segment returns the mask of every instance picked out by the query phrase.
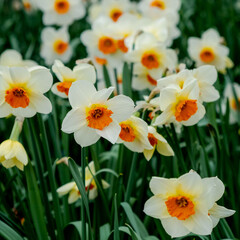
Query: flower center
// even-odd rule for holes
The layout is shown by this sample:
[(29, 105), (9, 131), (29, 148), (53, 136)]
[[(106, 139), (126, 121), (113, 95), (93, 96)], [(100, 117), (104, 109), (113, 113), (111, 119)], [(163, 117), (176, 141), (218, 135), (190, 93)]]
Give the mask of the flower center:
[(141, 62), (145, 67), (149, 69), (158, 68), (159, 66), (159, 62), (156, 55), (151, 53), (149, 54), (150, 53), (145, 53), (142, 57)]
[(121, 51), (125, 53), (128, 52), (128, 49), (125, 44), (124, 39), (120, 39), (122, 40), (118, 40), (117, 43), (118, 47)]
[(26, 11), (30, 11), (31, 9), (31, 4), (28, 2), (24, 2), (23, 5)]
[(28, 106), (30, 101), (26, 91), (22, 88), (18, 87), (15, 87), (15, 88), (7, 90), (5, 93), (5, 100), (11, 107), (16, 108), (20, 107), (25, 108)]
[(53, 47), (56, 53), (57, 52), (58, 54), (62, 54), (67, 50), (68, 46), (68, 43), (61, 40), (56, 40), (54, 43)]
[(166, 7), (164, 1), (158, 0), (154, 0), (156, 1), (152, 1), (150, 6), (152, 7), (156, 7), (162, 9), (163, 11)]
[(151, 145), (154, 146), (156, 145), (158, 141), (156, 137), (154, 137), (154, 135), (150, 133), (148, 133), (148, 139)]
[(87, 114), (87, 116), (86, 118), (88, 122), (88, 126), (95, 129), (102, 130), (106, 127), (113, 121), (111, 117), (111, 115), (114, 113), (106, 107), (102, 105), (93, 104)]
[(114, 53), (117, 51), (117, 46), (114, 39), (113, 39), (109, 37), (102, 37), (99, 39), (98, 46), (99, 50), (105, 54), (109, 54)]
[(176, 197), (168, 197), (168, 199), (165, 203), (167, 207), (168, 212), (172, 217), (176, 217), (180, 220), (185, 220), (195, 213), (194, 206), (193, 202), (187, 197), (183, 196), (178, 196)]
[(107, 60), (102, 58), (96, 57), (95, 58), (96, 62), (101, 65), (103, 65), (107, 64)]
[(59, 14), (64, 14), (68, 12), (70, 7), (69, 1), (67, 0), (55, 0), (54, 7), (55, 11)]
[(209, 48), (203, 48), (201, 52), (200, 53), (200, 58), (203, 62), (208, 63), (212, 62), (215, 58), (215, 55), (213, 49)]
[(123, 140), (127, 142), (133, 142), (136, 136), (135, 136), (133, 128), (128, 124), (126, 124), (122, 123), (121, 125), (120, 123), (121, 129), (121, 131), (119, 137)]
[(154, 79), (148, 74), (147, 73), (147, 78), (148, 82), (152, 85), (157, 86), (157, 81)]
[(183, 100), (176, 106), (176, 110), (175, 114), (176, 120), (180, 122), (181, 121), (187, 121), (190, 117), (196, 113), (198, 109), (197, 104), (197, 100)]
[(91, 184), (85, 187), (85, 191), (88, 191), (88, 189), (91, 190), (95, 187), (94, 186), (91, 182)]
[(123, 13), (120, 9), (113, 9), (110, 14), (111, 19), (115, 22), (116, 22)]
[(60, 92), (65, 93), (68, 97), (69, 90), (72, 84), (72, 82), (70, 81), (66, 81), (64, 82), (60, 82), (57, 86), (57, 90)]

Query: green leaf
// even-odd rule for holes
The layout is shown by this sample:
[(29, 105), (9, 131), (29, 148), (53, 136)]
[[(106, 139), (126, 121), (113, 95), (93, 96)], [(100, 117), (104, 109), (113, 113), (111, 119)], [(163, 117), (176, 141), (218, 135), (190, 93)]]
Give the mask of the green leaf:
[(117, 201), (117, 196), (115, 193), (114, 202), (114, 240), (120, 240), (119, 229), (118, 216)]
[(0, 237), (1, 235), (4, 239), (9, 240), (23, 240), (23, 239), (16, 231), (0, 220)]
[(123, 91), (124, 95), (126, 95), (132, 98), (132, 89), (131, 84), (132, 86), (131, 79), (131, 72), (129, 68), (127, 63), (125, 61), (123, 68), (123, 74), (122, 78), (123, 86)]
[(100, 227), (100, 240), (107, 240), (110, 234), (111, 234), (110, 229), (110, 224), (108, 223), (106, 224), (104, 224), (104, 225)]

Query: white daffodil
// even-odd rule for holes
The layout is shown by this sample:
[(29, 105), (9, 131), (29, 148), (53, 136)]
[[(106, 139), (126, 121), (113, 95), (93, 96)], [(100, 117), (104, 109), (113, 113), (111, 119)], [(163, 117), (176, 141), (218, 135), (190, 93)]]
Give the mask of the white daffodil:
[(0, 56), (0, 68), (3, 67), (13, 67), (22, 66), (31, 67), (37, 65), (37, 63), (31, 60), (24, 60), (22, 59), (22, 55), (18, 52), (17, 51), (12, 49), (7, 49), (9, 50), (5, 50)]
[(148, 128), (147, 123), (143, 120), (137, 117), (133, 116), (130, 117), (130, 118), (125, 121), (121, 122), (120, 121), (121, 131), (117, 143), (122, 143), (129, 149), (134, 152), (143, 152), (145, 148), (149, 150), (153, 149), (153, 148), (148, 139)]
[(84, 5), (83, 5), (81, 0), (36, 0), (37, 3), (39, 8), (43, 11), (43, 21), (44, 25), (53, 25), (53, 24), (61, 26), (66, 26), (72, 24), (75, 20), (80, 19), (84, 17), (86, 11)]
[(218, 92), (213, 85), (217, 79), (217, 72), (214, 66), (209, 65), (205, 65), (200, 67), (196, 69), (190, 70), (185, 69), (176, 74), (173, 74), (164, 78), (158, 80), (158, 88), (161, 90), (172, 85), (176, 87), (180, 90), (182, 89), (194, 79), (196, 79), (198, 84), (199, 90), (199, 101), (202, 102), (211, 102), (215, 101), (220, 97)]
[(134, 66), (133, 73), (132, 87), (137, 90), (141, 90), (148, 89), (152, 90), (153, 89), (157, 86), (157, 81), (160, 77), (161, 78), (163, 72), (162, 69), (149, 69), (145, 67), (140, 63), (136, 63)]
[[(158, 177), (153, 177), (150, 182), (150, 188), (154, 195), (145, 203), (144, 210), (145, 213), (150, 216), (160, 220), (165, 230), (172, 238), (184, 236), (191, 232), (198, 235), (207, 235), (211, 234), (214, 224), (211, 217), (211, 212), (218, 218), (226, 215), (226, 211), (223, 215), (219, 210), (218, 214), (214, 214), (215, 204), (222, 196), (224, 192), (224, 186), (220, 179), (216, 177), (206, 178), (201, 179), (201, 178), (195, 171), (190, 171), (189, 173), (185, 174), (178, 178), (173, 178), (169, 179)], [(233, 214), (232, 210), (231, 214)]]
[(0, 144), (0, 163), (6, 168), (11, 168), (15, 166), (16, 166), (18, 169), (23, 170), (24, 166), (26, 166), (28, 162), (28, 159), (27, 154), (23, 146), (20, 142), (11, 140), (6, 140)]
[(130, 98), (122, 95), (119, 95), (108, 100), (114, 89), (113, 87), (97, 91), (92, 83), (85, 81), (75, 81), (69, 91), (69, 101), (73, 109), (67, 114), (62, 124), (62, 131), (68, 133), (74, 133), (74, 138), (79, 145), (83, 147), (91, 145), (95, 143), (102, 137), (114, 144), (117, 140), (121, 129), (119, 122), (123, 121), (130, 117), (134, 108), (134, 103)]
[(177, 62), (177, 58), (176, 54), (172, 49), (168, 49), (163, 45), (157, 42), (157, 40), (152, 34), (148, 33), (143, 33), (138, 36), (135, 43), (135, 50), (131, 51), (126, 54), (126, 60), (130, 62), (139, 63), (140, 63), (145, 67), (150, 70), (159, 70), (160, 74), (167, 69), (174, 69), (176, 66)]
[[(93, 175), (95, 175), (95, 167), (93, 162), (90, 162), (88, 166), (85, 169), (85, 191), (88, 192), (89, 195), (88, 196), (90, 200), (92, 200), (96, 198), (98, 194), (97, 190), (97, 186), (93, 178)], [(70, 182), (57, 189), (57, 191), (60, 197), (65, 195), (69, 193), (68, 202), (70, 204), (76, 202), (80, 197), (81, 199), (81, 195), (79, 191), (75, 182)], [(106, 181), (102, 180), (102, 184), (104, 189), (108, 188), (110, 186), (109, 185)], [(89, 169), (90, 167), (90, 171)]]
[(70, 39), (69, 34), (66, 28), (61, 28), (57, 30), (51, 27), (47, 27), (42, 30), (41, 36), (42, 44), (40, 52), (40, 56), (45, 60), (46, 64), (50, 65), (53, 64), (56, 59), (58, 59), (65, 63), (66, 62), (67, 62), (71, 59), (72, 53), (72, 48), (69, 44)]
[(189, 38), (188, 43), (188, 52), (191, 58), (195, 61), (197, 66), (205, 65), (206, 64), (210, 65), (214, 65), (219, 72), (224, 73), (226, 72), (226, 68), (231, 68), (233, 65), (232, 61), (228, 58), (229, 50), (227, 47), (222, 44), (221, 45), (222, 39), (217, 31), (213, 29), (209, 29), (203, 33), (201, 38), (191, 37)]
[[(229, 83), (228, 83), (225, 88), (224, 92), (224, 96), (227, 100), (228, 98), (230, 109), (230, 115), (229, 117), (230, 123), (234, 123), (238, 121), (238, 115), (240, 111), (240, 107), (239, 109), (240, 103), (240, 85), (237, 83), (233, 83), (233, 85)], [(222, 109), (224, 113), (226, 110), (226, 102), (225, 100), (222, 104)], [(237, 100), (238, 98), (238, 102), (237, 104), (236, 99), (234, 95), (233, 88), (234, 88), (236, 94)]]
[(148, 126), (148, 139), (150, 143), (153, 147), (154, 148), (150, 150), (146, 149), (143, 152), (144, 155), (147, 160), (149, 161), (152, 157), (154, 153), (154, 152), (156, 148), (159, 153), (160, 154), (166, 156), (173, 156), (174, 154), (174, 153), (171, 147), (163, 136), (158, 133), (154, 127), (150, 126)]
[(201, 119), (202, 119), (205, 113), (205, 108), (198, 99), (199, 97), (199, 89), (198, 84), (196, 79), (193, 79), (190, 83), (186, 84), (186, 86), (179, 91), (179, 88), (172, 85), (163, 89), (160, 93), (160, 99), (159, 104), (160, 108), (163, 112), (157, 117), (154, 123), (155, 127), (157, 125), (168, 124), (174, 122), (178, 122), (186, 126), (190, 126), (195, 124)]
[(46, 114), (50, 113), (52, 109), (51, 103), (48, 98), (43, 95), (45, 93), (50, 89), (53, 81), (52, 76), (49, 70), (43, 67), (39, 66), (29, 68), (23, 67), (15, 67), (3, 69), (0, 73), (0, 118), (5, 117), (11, 114), (21, 117), (30, 117), (34, 116), (37, 112), (41, 113)]
[(94, 67), (90, 64), (84, 63), (80, 63), (76, 66), (72, 70), (64, 65), (61, 61), (57, 60), (56, 59), (52, 68), (53, 71), (56, 75), (60, 82), (53, 84), (51, 91), (62, 98), (67, 98), (69, 90), (73, 82), (80, 80), (85, 80), (89, 81), (94, 84), (96, 81), (96, 73)]

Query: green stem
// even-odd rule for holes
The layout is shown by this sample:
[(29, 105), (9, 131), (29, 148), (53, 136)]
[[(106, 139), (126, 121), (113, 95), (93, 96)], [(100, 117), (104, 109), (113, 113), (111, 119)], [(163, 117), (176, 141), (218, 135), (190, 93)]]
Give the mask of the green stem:
[(56, 185), (53, 172), (51, 156), (49, 147), (48, 142), (46, 131), (41, 115), (38, 115), (38, 120), (40, 128), (40, 130), (42, 134), (42, 143), (44, 151), (46, 162), (48, 174), (50, 185), (51, 190), (53, 199), (53, 204), (56, 222), (57, 230), (57, 239), (62, 240), (63, 240), (63, 230), (62, 223), (61, 212), (60, 208), (59, 199), (56, 190)]
[(18, 141), (19, 137), (20, 134), (22, 130), (22, 126), (24, 121), (24, 118), (20, 118), (16, 117), (12, 131), (9, 139), (16, 141)]
[[(82, 239), (86, 239), (86, 214), (85, 212), (84, 201), (82, 197), (81, 202), (81, 215), (82, 231)], [(81, 165), (82, 175), (82, 179), (84, 187), (85, 187), (85, 162), (86, 152), (87, 148), (81, 148)]]

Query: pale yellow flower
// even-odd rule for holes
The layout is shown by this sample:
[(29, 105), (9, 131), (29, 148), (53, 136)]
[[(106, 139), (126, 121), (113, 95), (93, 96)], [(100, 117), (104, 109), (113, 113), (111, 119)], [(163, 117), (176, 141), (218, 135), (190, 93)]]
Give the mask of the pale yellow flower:
[(15, 166), (21, 170), (23, 170), (24, 166), (26, 166), (28, 162), (28, 159), (27, 154), (23, 146), (20, 142), (11, 140), (6, 140), (0, 144), (0, 163), (6, 168), (11, 168)]

